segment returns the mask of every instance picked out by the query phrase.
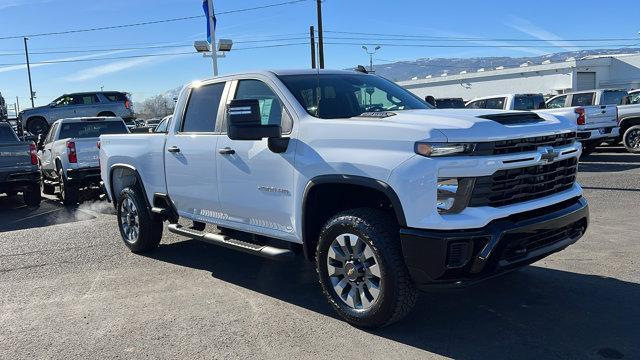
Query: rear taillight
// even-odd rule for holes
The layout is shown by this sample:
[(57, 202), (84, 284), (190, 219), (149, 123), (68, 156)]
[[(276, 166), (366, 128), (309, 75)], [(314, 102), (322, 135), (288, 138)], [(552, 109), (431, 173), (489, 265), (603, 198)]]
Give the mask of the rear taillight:
[(578, 114), (577, 121), (577, 125), (585, 125), (586, 121), (585, 116), (585, 112), (584, 108), (579, 107), (575, 109), (575, 113)]
[(34, 165), (38, 165), (37, 148), (35, 144), (36, 143), (31, 142), (30, 145), (30, 150), (31, 164)]
[(77, 163), (77, 155), (76, 151), (75, 142), (71, 141), (67, 141), (66, 145), (67, 149), (68, 159), (69, 163)]
[(130, 109), (131, 105), (130, 101), (128, 100), (126, 100), (125, 103), (125, 107), (126, 109)]

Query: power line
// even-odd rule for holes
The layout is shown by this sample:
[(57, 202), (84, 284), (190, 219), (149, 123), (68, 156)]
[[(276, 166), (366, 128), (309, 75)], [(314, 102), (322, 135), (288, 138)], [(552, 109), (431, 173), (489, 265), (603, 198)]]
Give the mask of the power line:
[[(204, 15), (196, 15), (192, 16), (189, 16), (165, 19), (150, 21), (118, 25), (71, 30), (52, 32), (28, 34), (0, 37), (0, 40), (17, 39), (25, 37), (36, 37), (71, 34), (98, 31), (134, 27), (173, 22), (197, 19), (207, 17)], [(243, 12), (263, 9), (295, 4), (306, 1), (308, 0), (293, 0), (289, 1), (253, 7), (225, 11), (216, 13), (216, 16)]]
[(325, 44), (334, 45), (349, 45), (353, 46), (368, 45), (379, 45), (389, 47), (406, 47), (429, 48), (582, 48), (586, 49), (600, 47), (621, 47), (628, 46), (628, 44), (610, 44), (602, 45), (604, 44), (592, 45), (568, 45), (564, 46), (558, 45), (501, 45), (498, 44), (494, 45), (456, 45), (446, 44), (440, 45), (418, 44), (402, 44), (378, 42), (325, 42)]
[(408, 34), (391, 34), (379, 33), (357, 32), (340, 31), (324, 30), (329, 33), (355, 35), (374, 36), (379, 36), (390, 37), (400, 38), (423, 39), (427, 39), (431, 41), (448, 41), (452, 40), (471, 41), (500, 41), (523, 42), (539, 42), (562, 41), (582, 42), (593, 41), (597, 42), (600, 41), (637, 41), (637, 38), (593, 38), (571, 39), (532, 39), (510, 38), (491, 38), (469, 37), (443, 36), (416, 35)]

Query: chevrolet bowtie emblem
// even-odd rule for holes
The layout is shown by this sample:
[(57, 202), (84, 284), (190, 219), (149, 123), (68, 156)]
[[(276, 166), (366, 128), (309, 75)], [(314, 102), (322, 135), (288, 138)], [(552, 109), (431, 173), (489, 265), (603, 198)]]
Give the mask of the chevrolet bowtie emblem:
[(554, 161), (558, 158), (560, 154), (556, 152), (554, 148), (550, 147), (544, 147), (540, 149), (542, 153), (541, 156), (541, 160), (550, 163)]

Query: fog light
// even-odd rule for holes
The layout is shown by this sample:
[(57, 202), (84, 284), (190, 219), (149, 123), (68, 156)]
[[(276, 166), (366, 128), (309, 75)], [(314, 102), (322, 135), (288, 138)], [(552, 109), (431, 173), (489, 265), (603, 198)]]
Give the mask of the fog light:
[(439, 213), (447, 213), (454, 207), (455, 203), (456, 196), (458, 189), (458, 179), (439, 179), (437, 186), (437, 201), (436, 206)]

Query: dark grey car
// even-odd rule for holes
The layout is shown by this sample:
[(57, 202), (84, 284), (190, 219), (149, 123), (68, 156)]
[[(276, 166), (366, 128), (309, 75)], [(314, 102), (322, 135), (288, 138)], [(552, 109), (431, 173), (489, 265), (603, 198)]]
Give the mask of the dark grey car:
[(41, 175), (39, 169), (35, 143), (28, 141), (22, 141), (18, 138), (10, 125), (5, 122), (0, 122), (0, 193), (5, 193), (10, 196), (22, 192), (25, 203), (30, 206), (38, 206), (41, 200), (40, 185)]
[(22, 111), (19, 116), (21, 128), (35, 135), (46, 134), (51, 124), (57, 120), (63, 118), (86, 117), (120, 117), (126, 121), (134, 118), (134, 114), (131, 101), (127, 93), (114, 91), (105, 91), (103, 92), (91, 92), (67, 94), (61, 96), (53, 101), (49, 105), (32, 108)]

